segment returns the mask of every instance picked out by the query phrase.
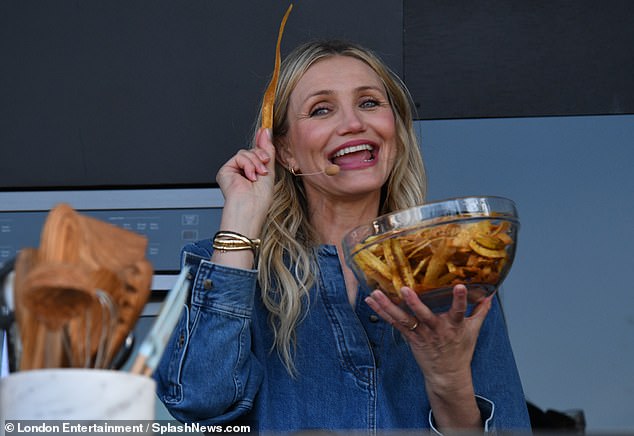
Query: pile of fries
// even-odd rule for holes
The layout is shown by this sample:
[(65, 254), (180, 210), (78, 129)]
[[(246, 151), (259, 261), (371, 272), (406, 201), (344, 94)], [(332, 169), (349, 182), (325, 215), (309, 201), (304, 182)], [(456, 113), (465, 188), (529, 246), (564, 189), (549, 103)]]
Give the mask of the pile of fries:
[(512, 224), (508, 221), (493, 219), (481, 219), (481, 220), (445, 223), (423, 228), (401, 229), (388, 236), (384, 234), (371, 236), (354, 247), (352, 259), (359, 272), (363, 274), (370, 289), (380, 288), (398, 305), (402, 300), (400, 289), (404, 286), (410, 287), (419, 295), (442, 289), (452, 288), (456, 284), (462, 283), (470, 287), (480, 287), (493, 292), (510, 267), (513, 250), (510, 249), (514, 243)]

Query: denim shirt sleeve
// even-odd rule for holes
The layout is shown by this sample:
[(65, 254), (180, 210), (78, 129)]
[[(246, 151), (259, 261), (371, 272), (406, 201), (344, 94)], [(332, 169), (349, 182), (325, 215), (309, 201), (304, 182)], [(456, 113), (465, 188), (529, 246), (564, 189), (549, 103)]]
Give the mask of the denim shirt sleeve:
[(157, 394), (168, 410), (178, 421), (214, 424), (234, 421), (251, 409), (263, 376), (262, 366), (251, 352), (251, 331), (253, 304), (257, 277), (256, 271), (224, 267), (210, 262), (211, 250), (199, 243), (187, 245), (183, 251), (182, 264), (189, 267), (192, 272), (191, 302), (183, 312), (166, 348), (154, 377), (157, 383)]

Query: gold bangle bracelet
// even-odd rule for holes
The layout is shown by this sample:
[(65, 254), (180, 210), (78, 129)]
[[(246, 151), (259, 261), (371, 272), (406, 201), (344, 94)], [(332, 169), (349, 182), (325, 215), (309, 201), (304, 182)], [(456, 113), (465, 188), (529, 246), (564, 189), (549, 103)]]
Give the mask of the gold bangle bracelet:
[(239, 233), (231, 231), (219, 231), (214, 235), (213, 242), (213, 248), (222, 251), (220, 252), (246, 250), (251, 250), (255, 256), (257, 256), (260, 243), (260, 239), (251, 239)]

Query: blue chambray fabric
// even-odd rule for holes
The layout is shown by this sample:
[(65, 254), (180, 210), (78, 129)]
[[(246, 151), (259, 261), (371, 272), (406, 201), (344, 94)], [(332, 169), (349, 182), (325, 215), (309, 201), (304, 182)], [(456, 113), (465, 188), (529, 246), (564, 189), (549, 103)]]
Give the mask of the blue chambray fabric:
[[(278, 433), (315, 429), (351, 429), (374, 435), (382, 429), (430, 429), (433, 421), (421, 371), (415, 362), (406, 343), (397, 331), (377, 317), (365, 301), (362, 288), (354, 308), (349, 304), (336, 247), (324, 245), (315, 250), (319, 268), (316, 285), (311, 290), (306, 313), (296, 332), (295, 362), (298, 372), (295, 378), (289, 374), (273, 348), (273, 338), (266, 309), (261, 300), (256, 271), (229, 268), (209, 262), (213, 248), (209, 239), (184, 247), (182, 264), (191, 267), (193, 280), (190, 305), (182, 314), (155, 374), (158, 396), (175, 418), (183, 422), (198, 422), (206, 424), (247, 423), (260, 430)], [(496, 298), (482, 328), (472, 363), (473, 382), (487, 430), (530, 431), (530, 424), (524, 396), (499, 302)]]

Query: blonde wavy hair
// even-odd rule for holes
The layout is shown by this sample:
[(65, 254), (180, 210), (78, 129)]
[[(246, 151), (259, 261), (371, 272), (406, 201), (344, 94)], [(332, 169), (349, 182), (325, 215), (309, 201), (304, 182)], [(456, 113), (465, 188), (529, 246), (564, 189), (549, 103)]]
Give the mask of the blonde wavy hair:
[[(261, 236), (262, 242), (258, 264), (258, 276), (263, 302), (269, 313), (269, 318), (274, 334), (274, 346), (290, 374), (295, 374), (293, 351), (295, 340), (295, 329), (304, 314), (304, 307), (308, 307), (309, 291), (314, 284), (317, 267), (315, 252), (318, 242), (307, 214), (307, 204), (302, 181), (277, 162), (273, 202), (264, 225)], [(410, 94), (401, 80), (370, 50), (349, 42), (331, 40), (309, 42), (296, 48), (282, 62), (276, 93), (273, 127), (273, 144), (280, 144), (288, 129), (287, 112), (291, 93), (305, 72), (316, 62), (335, 56), (348, 56), (365, 62), (379, 77), (385, 87), (396, 121), (397, 151), (394, 167), (382, 191), (379, 214), (383, 214), (423, 203), (426, 189), (426, 177), (417, 137), (413, 127), (413, 106)], [(260, 126), (261, 112), (256, 119), (256, 126)]]

